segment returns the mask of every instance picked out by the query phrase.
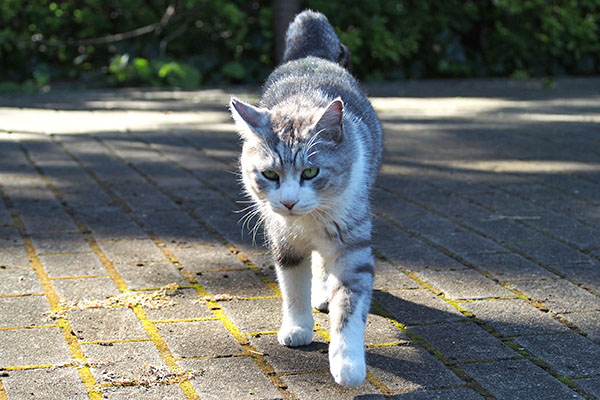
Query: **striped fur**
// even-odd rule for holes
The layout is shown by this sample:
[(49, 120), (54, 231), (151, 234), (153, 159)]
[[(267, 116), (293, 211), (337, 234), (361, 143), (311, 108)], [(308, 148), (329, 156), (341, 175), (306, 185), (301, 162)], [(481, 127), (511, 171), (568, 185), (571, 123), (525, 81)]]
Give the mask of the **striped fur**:
[[(370, 303), (374, 269), (374, 262), (371, 250), (371, 213), (369, 203), (369, 192), (375, 180), (381, 161), (382, 131), (374, 111), (352, 76), (342, 67), (343, 49), (333, 29), (322, 14), (309, 11), (299, 14), (289, 29), (285, 63), (273, 72), (265, 85), (259, 106), (254, 106), (232, 98), (230, 109), (243, 141), (240, 163), (244, 188), (254, 203), (250, 216), (257, 215), (265, 227), (266, 236), (274, 255), (283, 299), (283, 322), (277, 338), (285, 346), (301, 346), (312, 342), (313, 324), (311, 305), (324, 311), (329, 309), (331, 324), (330, 369), (337, 383), (347, 385), (358, 385), (364, 380), (366, 372), (363, 335)], [(303, 170), (318, 168), (317, 176), (304, 179)]]

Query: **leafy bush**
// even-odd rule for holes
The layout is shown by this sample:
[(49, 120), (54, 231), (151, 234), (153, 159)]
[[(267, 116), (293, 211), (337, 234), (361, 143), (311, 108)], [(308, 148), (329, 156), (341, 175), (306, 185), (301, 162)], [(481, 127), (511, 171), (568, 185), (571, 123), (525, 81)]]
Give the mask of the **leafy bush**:
[(263, 79), (272, 67), (271, 55), (273, 38), (271, 33), (272, 7), (256, 1), (236, 0), (100, 0), (1, 0), (0, 8), (0, 81), (26, 82), (30, 85), (39, 86), (46, 84), (48, 79), (38, 79), (42, 75), (52, 81), (77, 80), (93, 84), (169, 86), (193, 87), (204, 84), (247, 83)]
[(342, 7), (336, 0), (306, 0), (307, 6), (324, 12), (337, 28), (342, 39), (352, 51), (352, 69), (360, 76), (367, 79), (382, 79), (436, 77), (532, 76), (600, 73), (600, 0), (569, 0), (559, 1), (537, 0), (402, 0), (398, 1), (376, 0), (361, 2), (346, 1)]
[[(0, 5), (0, 78), (0, 91), (36, 90), (52, 82), (76, 81), (91, 85), (125, 85), (195, 87), (206, 85), (261, 82), (273, 68), (273, 2), (261, 0), (1, 0)], [(592, 74), (600, 72), (600, 0), (395, 0), (303, 0), (301, 6), (321, 11), (326, 14), (352, 52), (351, 69), (361, 80), (376, 80), (433, 77), (536, 76), (571, 74)]]

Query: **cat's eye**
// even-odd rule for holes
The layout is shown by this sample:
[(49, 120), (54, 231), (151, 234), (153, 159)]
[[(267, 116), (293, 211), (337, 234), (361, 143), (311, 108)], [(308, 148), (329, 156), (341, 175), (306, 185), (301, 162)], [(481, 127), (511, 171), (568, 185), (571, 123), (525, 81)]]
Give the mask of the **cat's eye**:
[(319, 172), (319, 168), (315, 167), (311, 168), (308, 168), (303, 170), (302, 173), (302, 178), (308, 180), (313, 178), (317, 176)]
[(278, 180), (279, 176), (277, 173), (271, 170), (266, 170), (262, 172), (262, 173), (264, 177), (270, 180)]

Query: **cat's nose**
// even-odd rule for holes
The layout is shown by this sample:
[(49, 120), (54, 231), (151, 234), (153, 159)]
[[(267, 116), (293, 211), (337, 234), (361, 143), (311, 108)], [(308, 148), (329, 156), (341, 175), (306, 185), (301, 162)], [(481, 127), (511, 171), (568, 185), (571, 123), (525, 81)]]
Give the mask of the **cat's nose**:
[(281, 203), (288, 209), (291, 210), (293, 207), (297, 202), (298, 201), (283, 201), (282, 199)]

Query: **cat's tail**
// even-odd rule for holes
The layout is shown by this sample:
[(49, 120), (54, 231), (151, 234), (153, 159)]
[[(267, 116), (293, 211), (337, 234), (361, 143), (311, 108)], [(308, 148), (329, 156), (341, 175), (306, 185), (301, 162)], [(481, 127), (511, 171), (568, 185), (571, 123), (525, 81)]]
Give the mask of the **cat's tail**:
[(350, 52), (346, 46), (342, 44), (328, 20), (323, 14), (310, 10), (305, 10), (296, 16), (294, 20), (288, 28), (286, 35), (286, 43), (283, 63), (308, 56), (313, 56), (329, 60), (337, 63), (346, 68), (350, 59)]

